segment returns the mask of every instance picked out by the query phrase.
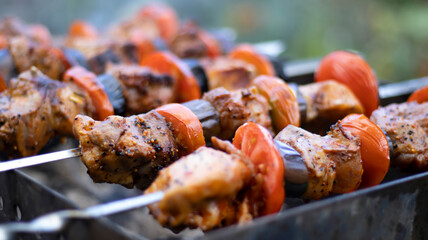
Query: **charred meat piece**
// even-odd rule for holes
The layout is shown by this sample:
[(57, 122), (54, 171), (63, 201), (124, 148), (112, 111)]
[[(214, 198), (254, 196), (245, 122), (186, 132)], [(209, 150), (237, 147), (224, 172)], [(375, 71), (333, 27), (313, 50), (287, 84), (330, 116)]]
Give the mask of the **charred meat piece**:
[[(158, 191), (165, 191), (165, 196), (161, 202), (149, 206), (150, 211), (162, 225), (174, 228), (187, 227), (194, 228), (198, 227), (205, 231), (215, 228), (248, 221), (259, 215), (257, 207), (252, 207), (254, 202), (262, 202), (263, 198), (250, 198), (250, 192), (262, 193), (261, 184), (263, 180), (254, 173), (254, 167), (249, 159), (233, 150), (231, 154), (205, 147), (201, 147), (193, 153), (182, 158), (160, 172), (159, 176), (144, 193), (150, 193)], [(235, 148), (229, 144), (226, 148)]]
[(341, 119), (351, 113), (363, 113), (364, 109), (360, 102), (348, 87), (335, 81), (322, 82), (309, 84), (299, 87), (299, 89), (306, 101), (306, 120), (303, 124), (303, 128), (304, 128), (312, 132), (325, 133), (329, 128), (332, 125), (339, 119)]
[(208, 80), (209, 89), (214, 89), (220, 87), (224, 87), (225, 89), (230, 91), (249, 87), (252, 83), (252, 81), (255, 76), (255, 70), (253, 66), (240, 60), (232, 59), (224, 57), (220, 57), (212, 60), (210, 59), (205, 59), (200, 62), (203, 67), (207, 76)]
[(108, 72), (118, 79), (122, 88), (125, 100), (126, 110), (125, 108), (126, 115), (130, 115), (144, 113), (162, 105), (169, 103), (174, 102), (174, 80), (171, 76), (152, 73), (149, 68), (135, 65), (130, 66), (122, 65), (109, 67)]
[(392, 147), (393, 155), (391, 163), (402, 168), (407, 168), (411, 170), (422, 171), (428, 170), (428, 103), (419, 104), (415, 102), (409, 103), (393, 104), (379, 108), (373, 112), (370, 119), (386, 132), (392, 142)]
[(155, 178), (159, 170), (167, 166), (179, 157), (177, 145), (172, 133), (161, 115), (154, 111), (148, 113), (129, 117), (111, 116), (102, 121), (96, 121), (87, 116), (79, 115), (75, 118), (74, 129), (75, 137), (79, 140), (82, 153), (82, 161), (88, 169), (88, 173), (95, 182), (100, 182), (117, 183), (129, 188), (135, 186), (140, 189), (146, 189)]
[(178, 32), (169, 44), (169, 49), (177, 56), (181, 58), (201, 58), (209, 56), (207, 47), (199, 35), (202, 30), (193, 22), (187, 22), (181, 26)]
[(308, 178), (308, 187), (303, 197), (310, 199), (318, 199), (327, 196), (331, 193), (345, 193), (356, 189), (360, 183), (363, 170), (362, 167), (359, 138), (352, 136), (349, 132), (345, 132), (339, 123), (332, 128), (328, 135), (323, 137), (306, 131), (300, 128), (290, 125), (281, 131), (275, 138), (275, 140), (285, 143), (297, 150), (301, 155), (309, 173)]
[(11, 80), (9, 88), (0, 94), (0, 149), (8, 154), (9, 157), (13, 157), (28, 156), (36, 154), (48, 141), (53, 136), (57, 133), (65, 135), (72, 135), (72, 122), (75, 116), (80, 113), (88, 114), (93, 112), (92, 105), (89, 98), (84, 91), (73, 84), (67, 84), (56, 81), (50, 79), (35, 68), (32, 69), (19, 75), (18, 79)]
[(97, 74), (101, 74), (105, 72), (108, 65), (112, 63), (115, 64), (123, 63), (126, 64), (135, 64), (139, 62), (139, 50), (136, 44), (128, 40), (123, 40), (103, 38), (97, 39), (71, 38), (68, 38), (64, 44), (68, 47), (77, 50), (83, 54), (87, 58), (87, 63), (92, 71)]
[(28, 70), (33, 66), (37, 67), (41, 71), (48, 76), (53, 79), (61, 79), (63, 74), (70, 66), (61, 50), (51, 46), (41, 45), (34, 42), (23, 36), (12, 38), (9, 42), (8, 48), (11, 54), (17, 68), (19, 72), (22, 72)]
[(221, 132), (219, 136), (222, 139), (231, 139), (233, 136), (237, 128), (248, 121), (253, 121), (272, 131), (271, 121), (269, 114), (269, 105), (266, 99), (257, 92), (255, 88), (252, 87), (247, 89), (238, 90), (230, 92), (223, 88), (218, 88), (210, 91), (204, 94), (203, 99), (211, 103), (219, 113), (220, 119), (220, 124)]

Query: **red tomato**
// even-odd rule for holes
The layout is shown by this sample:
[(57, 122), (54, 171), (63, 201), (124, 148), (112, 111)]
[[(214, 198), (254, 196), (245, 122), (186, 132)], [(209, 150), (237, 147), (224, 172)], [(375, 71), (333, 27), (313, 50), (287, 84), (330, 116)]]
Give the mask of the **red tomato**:
[(365, 113), (368, 117), (379, 106), (378, 89), (376, 78), (372, 70), (365, 60), (358, 55), (350, 52), (342, 51), (336, 51), (323, 58), (315, 74), (315, 81), (320, 82), (320, 81), (335, 80), (349, 87), (360, 101), (365, 109)]
[(1, 74), (0, 75), (0, 92), (2, 92), (7, 89), (7, 86)]
[(419, 103), (427, 102), (428, 100), (428, 86), (426, 86), (424, 87), (419, 89), (412, 93), (408, 99), (407, 102), (410, 102), (415, 101)]
[(177, 83), (177, 102), (185, 102), (201, 98), (201, 92), (199, 84), (195, 77), (187, 65), (184, 64), (179, 58), (172, 54), (168, 52), (155, 52), (145, 57), (140, 63), (141, 66), (146, 66), (157, 72), (161, 74), (167, 74), (173, 77)]
[(389, 168), (390, 163), (389, 148), (388, 142), (386, 137), (382, 130), (365, 116), (361, 114), (350, 114), (342, 120), (340, 122), (344, 129), (351, 132), (351, 134), (359, 136), (361, 141), (361, 156), (363, 163), (363, 170), (364, 170), (360, 187), (363, 188), (378, 185), (384, 178)]
[(0, 33), (0, 49), (5, 48), (7, 47), (8, 43), (7, 39), (4, 35)]
[(242, 60), (248, 63), (253, 65), (256, 69), (256, 75), (262, 75), (275, 76), (275, 72), (273, 67), (269, 60), (264, 56), (260, 54), (258, 54), (254, 48), (251, 45), (247, 44), (241, 44), (234, 48), (228, 55), (230, 58)]
[(258, 169), (262, 169), (261, 173), (263, 174), (263, 188), (265, 196), (265, 208), (262, 214), (264, 215), (276, 213), (280, 210), (285, 198), (284, 183), (284, 174), (285, 170), (283, 161), (278, 151), (268, 130), (257, 124), (252, 122), (248, 122), (237, 129), (235, 137), (233, 141), (234, 146), (241, 150), (244, 154), (248, 156)]
[(199, 120), (195, 114), (189, 109), (181, 104), (174, 103), (170, 104), (164, 105), (154, 110), (165, 118), (165, 120), (171, 124), (171, 129), (178, 143), (185, 152), (186, 155), (194, 151), (200, 147), (205, 145), (205, 139), (204, 139), (202, 126)]
[(254, 80), (254, 84), (260, 93), (266, 98), (267, 98), (272, 108), (271, 112), (271, 116), (273, 125), (276, 132), (280, 131), (288, 125), (290, 124), (296, 126), (300, 126), (300, 113), (297, 100), (293, 92), (284, 81), (276, 77), (266, 76), (263, 75), (258, 77)]
[(96, 39), (98, 36), (98, 32), (96, 28), (87, 22), (80, 20), (76, 20), (78, 21), (74, 21), (70, 26), (68, 31), (68, 35), (71, 37), (76, 37), (92, 39)]
[(130, 33), (130, 41), (136, 45), (138, 53), (138, 60), (140, 61), (148, 55), (156, 51), (156, 48), (152, 40), (146, 37), (144, 33), (145, 32), (143, 32), (139, 30), (135, 30)]
[(158, 3), (150, 4), (141, 9), (139, 13), (139, 16), (153, 19), (156, 23), (159, 30), (160, 36), (166, 41), (170, 40), (177, 33), (178, 29), (178, 19), (174, 10), (170, 7), (166, 5)]
[(95, 74), (86, 70), (82, 67), (78, 66), (75, 66), (66, 71), (64, 75), (64, 81), (71, 81), (86, 90), (91, 98), (93, 104), (96, 110), (95, 115), (94, 113), (94, 118), (98, 120), (103, 120), (107, 117), (114, 114), (114, 111), (111, 103), (102, 85), (98, 80)]

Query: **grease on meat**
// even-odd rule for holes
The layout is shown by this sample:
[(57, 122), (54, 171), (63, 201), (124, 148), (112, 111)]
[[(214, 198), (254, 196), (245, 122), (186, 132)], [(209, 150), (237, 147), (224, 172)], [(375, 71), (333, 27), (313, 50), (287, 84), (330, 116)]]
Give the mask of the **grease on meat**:
[(74, 129), (75, 136), (79, 140), (82, 153), (82, 161), (88, 169), (88, 173), (95, 182), (100, 182), (117, 183), (129, 188), (135, 186), (140, 189), (146, 189), (155, 178), (159, 170), (169, 165), (178, 158), (178, 151), (176, 142), (163, 117), (153, 110), (148, 113), (129, 117), (111, 116), (102, 121), (96, 121), (87, 116), (79, 115), (75, 118)]
[(269, 105), (266, 99), (256, 91), (257, 90), (253, 87), (246, 89), (238, 90), (230, 92), (223, 88), (218, 88), (210, 91), (204, 94), (203, 99), (211, 103), (219, 113), (220, 119), (220, 124), (221, 132), (219, 136), (222, 139), (231, 139), (238, 127), (247, 122), (252, 121), (261, 125), (271, 131), (272, 131), (272, 127), (269, 112)]
[(275, 140), (283, 142), (291, 146), (300, 153), (308, 170), (308, 187), (303, 197), (310, 199), (318, 199), (327, 196), (331, 193), (345, 193), (355, 190), (360, 184), (363, 171), (362, 166), (360, 147), (360, 141), (358, 137), (353, 136), (348, 132), (344, 131), (340, 123), (332, 127), (331, 131), (326, 136), (322, 137), (297, 127), (290, 125), (283, 129), (275, 138)]
[(130, 115), (144, 113), (158, 107), (174, 101), (174, 95), (175, 81), (170, 75), (155, 74), (151, 72), (149, 68), (134, 65), (128, 66), (124, 65), (110, 66), (107, 72), (115, 76), (120, 82), (124, 94), (126, 110), (125, 108), (126, 115)]
[(223, 148), (231, 154), (205, 147), (200, 148), (192, 154), (182, 158), (167, 168), (163, 169), (157, 178), (145, 193), (164, 191), (166, 195), (161, 202), (148, 206), (152, 214), (162, 225), (176, 229), (181, 227), (200, 228), (204, 231), (237, 223), (244, 223), (259, 215), (262, 199), (261, 195), (263, 178), (254, 172), (254, 167), (250, 161), (230, 144), (225, 145), (217, 141), (213, 141), (217, 147)]
[(19, 72), (22, 72), (28, 70), (33, 66), (37, 67), (41, 71), (48, 76), (53, 79), (61, 79), (63, 74), (70, 66), (62, 52), (58, 49), (52, 46), (40, 45), (23, 36), (19, 36), (11, 39), (9, 42), (8, 48)]
[(306, 120), (303, 124), (304, 128), (312, 132), (324, 133), (332, 125), (339, 119), (341, 119), (351, 113), (363, 113), (364, 109), (360, 102), (348, 87), (335, 81), (322, 82), (309, 84), (299, 87), (299, 89), (306, 101)]
[(408, 168), (419, 171), (428, 170), (428, 103), (419, 104), (415, 102), (410, 103), (392, 104), (378, 109), (373, 112), (370, 119), (385, 131), (391, 140), (393, 155), (391, 159), (392, 160), (391, 164), (404, 168)]
[(71, 83), (68, 84), (56, 81), (50, 79), (34, 67), (31, 70), (24, 72), (16, 79), (11, 80), (9, 88), (0, 94), (0, 149), (5, 152), (11, 157), (29, 156), (38, 153), (41, 149), (55, 134), (72, 135), (72, 125), (74, 117), (79, 113), (90, 114), (94, 111), (89, 97), (82, 89)]
[(255, 67), (243, 61), (224, 57), (220, 57), (213, 59), (205, 59), (201, 61), (201, 65), (203, 66), (206, 73), (208, 79), (209, 89), (214, 89), (220, 87), (224, 87), (225, 89), (230, 91), (244, 88), (248, 88), (252, 83), (255, 76)]

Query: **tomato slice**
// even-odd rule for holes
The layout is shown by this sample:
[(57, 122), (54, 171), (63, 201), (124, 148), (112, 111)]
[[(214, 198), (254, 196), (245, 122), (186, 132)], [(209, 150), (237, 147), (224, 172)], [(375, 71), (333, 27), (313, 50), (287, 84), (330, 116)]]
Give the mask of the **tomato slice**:
[(140, 61), (148, 55), (156, 51), (156, 47), (153, 42), (153, 40), (145, 36), (144, 32), (140, 30), (133, 30), (130, 34), (130, 41), (137, 47), (138, 55), (138, 61)]
[(7, 89), (7, 86), (1, 74), (0, 75), (0, 92), (2, 92)]
[(319, 82), (321, 81), (334, 80), (349, 87), (360, 101), (364, 107), (366, 116), (370, 116), (373, 111), (378, 108), (379, 104), (377, 80), (371, 68), (363, 58), (354, 53), (343, 51), (337, 51), (327, 55), (327, 56), (323, 58), (315, 74), (315, 81)]
[(201, 98), (201, 92), (199, 84), (189, 67), (184, 64), (179, 58), (172, 54), (168, 52), (155, 52), (145, 57), (140, 63), (141, 66), (146, 66), (150, 68), (154, 71), (161, 74), (167, 74), (173, 77), (177, 83), (177, 102), (185, 102)]
[(285, 198), (284, 183), (284, 174), (285, 170), (283, 161), (277, 149), (269, 132), (264, 127), (252, 122), (248, 122), (237, 129), (233, 142), (234, 146), (241, 150), (244, 154), (248, 156), (258, 169), (260, 169), (264, 179), (263, 188), (265, 195), (265, 208), (262, 215), (272, 214), (277, 212), (280, 210)]
[(0, 33), (0, 49), (5, 48), (7, 47), (8, 43), (7, 39), (4, 35)]
[(107, 117), (114, 114), (113, 107), (102, 85), (98, 80), (95, 74), (79, 66), (75, 66), (66, 71), (64, 77), (64, 81), (71, 81), (73, 82), (87, 91), (93, 103), (96, 110), (94, 114), (94, 118), (98, 120), (103, 120)]
[(150, 4), (142, 8), (139, 13), (139, 16), (144, 17), (150, 18), (154, 20), (159, 30), (160, 36), (166, 41), (170, 40), (177, 33), (178, 29), (178, 19), (174, 9), (164, 4), (154, 3), (155, 4)]
[(184, 106), (176, 103), (168, 104), (155, 109), (156, 113), (157, 112), (165, 118), (165, 120), (171, 124), (171, 129), (180, 147), (184, 150), (186, 155), (194, 151), (200, 147), (205, 145), (205, 140), (203, 134), (203, 129), (201, 124), (198, 118), (191, 110)]
[(408, 99), (407, 102), (410, 102), (415, 101), (419, 103), (427, 102), (428, 100), (428, 86), (426, 86), (424, 87), (419, 89), (412, 93)]
[(296, 126), (300, 126), (300, 114), (298, 104), (296, 97), (292, 91), (284, 81), (276, 77), (266, 76), (263, 75), (258, 77), (254, 80), (254, 84), (260, 93), (266, 98), (267, 98), (272, 108), (271, 111), (271, 116), (273, 125), (276, 132), (280, 131), (288, 125), (290, 124)]
[(77, 20), (73, 22), (72, 23), (69, 28), (68, 33), (70, 37), (76, 37), (92, 39), (96, 39), (98, 36), (98, 32), (96, 28), (87, 22), (81, 20)]
[(270, 61), (264, 56), (258, 53), (257, 52), (251, 45), (247, 44), (241, 44), (234, 48), (228, 55), (230, 58), (242, 60), (253, 65), (256, 69), (256, 75), (262, 75), (275, 76), (275, 72), (273, 67)]
[(361, 141), (361, 156), (363, 163), (363, 171), (362, 181), (359, 188), (364, 188), (377, 185), (383, 180), (389, 168), (390, 162), (389, 147), (387, 139), (381, 128), (371, 121), (365, 116), (361, 114), (350, 114), (342, 120), (340, 122), (344, 129), (351, 132), (351, 134), (358, 135)]

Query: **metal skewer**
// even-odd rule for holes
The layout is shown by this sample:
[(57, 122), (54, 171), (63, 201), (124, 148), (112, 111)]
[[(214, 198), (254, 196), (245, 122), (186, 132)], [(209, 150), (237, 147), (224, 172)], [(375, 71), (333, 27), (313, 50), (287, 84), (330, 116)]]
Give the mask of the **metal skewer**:
[(0, 172), (31, 166), (37, 165), (50, 162), (81, 156), (80, 148), (72, 148), (74, 149), (70, 149), (51, 153), (33, 156), (31, 157), (26, 157), (19, 159), (4, 162), (0, 163)]
[(98, 205), (80, 210), (64, 210), (51, 213), (41, 216), (29, 222), (16, 222), (0, 225), (0, 239), (8, 239), (13, 238), (13, 235), (17, 233), (53, 233), (58, 232), (65, 228), (71, 220), (82, 219), (89, 219), (103, 217), (143, 207), (160, 201), (164, 196), (164, 192), (154, 192), (156, 193), (147, 194)]
[[(0, 172), (27, 167), (60, 160), (81, 156), (80, 148), (75, 148), (73, 149), (60, 151), (46, 154), (29, 157), (3, 162), (0, 163)], [(391, 103), (397, 101), (397, 98), (405, 98), (414, 91), (424, 86), (428, 85), (428, 77), (424, 77), (422, 78), (409, 80), (401, 82), (394, 83), (390, 83), (383, 85), (379, 86), (379, 95), (381, 102), (383, 105)], [(301, 112), (306, 112), (302, 107)]]

